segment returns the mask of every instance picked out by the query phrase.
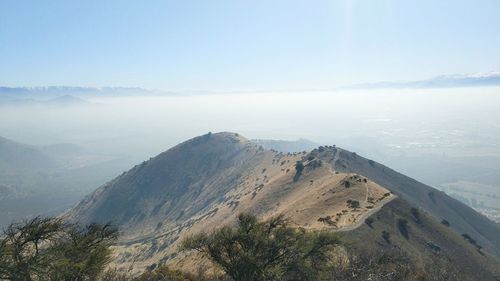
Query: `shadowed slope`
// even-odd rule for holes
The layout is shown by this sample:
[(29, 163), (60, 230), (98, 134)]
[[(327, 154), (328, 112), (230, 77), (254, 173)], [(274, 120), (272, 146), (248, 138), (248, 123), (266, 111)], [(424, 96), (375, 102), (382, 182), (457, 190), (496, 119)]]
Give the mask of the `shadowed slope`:
[(160, 224), (186, 220), (212, 203), (221, 199), (224, 194), (236, 185), (236, 181), (244, 171), (248, 169), (263, 156), (261, 148), (234, 134), (222, 133), (201, 136), (187, 141), (135, 167), (97, 190), (81, 202), (67, 214), (70, 219), (84, 223), (112, 221), (127, 230), (127, 234), (147, 233), (152, 231)]
[(390, 190), (395, 194), (415, 206), (425, 210), (433, 216), (438, 222), (443, 219), (448, 220), (451, 224), (451, 228), (455, 230), (459, 235), (466, 234), (473, 236), (483, 247), (496, 256), (500, 258), (500, 228), (493, 222), (466, 205), (440, 191), (397, 172), (383, 165), (345, 150), (337, 149), (332, 162), (333, 168), (340, 171), (357, 173), (367, 177)]
[[(451, 227), (437, 221), (430, 215), (423, 210), (417, 211), (405, 200), (398, 198), (383, 206), (380, 211), (370, 217), (369, 225), (366, 223), (345, 235), (345, 239), (348, 244), (361, 252), (374, 253), (388, 251), (402, 252), (411, 260), (413, 264), (434, 277), (434, 280), (449, 280), (450, 276), (455, 276), (450, 280), (490, 280), (495, 281), (500, 275), (500, 263), (493, 257), (465, 239), (461, 236), (456, 234)], [(401, 222), (405, 222), (403, 230)]]

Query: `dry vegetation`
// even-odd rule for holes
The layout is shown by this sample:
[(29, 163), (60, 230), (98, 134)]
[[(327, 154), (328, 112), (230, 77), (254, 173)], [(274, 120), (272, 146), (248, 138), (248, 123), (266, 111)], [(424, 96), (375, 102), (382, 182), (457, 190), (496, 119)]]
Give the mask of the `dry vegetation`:
[(0, 244), (0, 280), (25, 281), (95, 281), (273, 281), (280, 280), (284, 281), (301, 280), (319, 281), (350, 280), (354, 281), (369, 280), (461, 280), (460, 272), (447, 264), (433, 264), (423, 269), (415, 267), (410, 259), (402, 252), (394, 250), (386, 251), (358, 251), (346, 246), (342, 246), (340, 235), (328, 230), (307, 230), (290, 226), (289, 221), (282, 216), (273, 217), (265, 221), (260, 221), (254, 216), (247, 214), (240, 214), (236, 226), (226, 226), (209, 233), (202, 233), (188, 237), (183, 240), (180, 251), (196, 251), (211, 261), (212, 272), (206, 267), (199, 267), (188, 272), (172, 269), (163, 264), (152, 267), (139, 274), (132, 274), (111, 269), (104, 270), (110, 259), (109, 245), (116, 237), (116, 230), (108, 226), (91, 225), (81, 230), (76, 226), (63, 224), (59, 219), (36, 219), (19, 224), (13, 224), (5, 231), (5, 235)]
[(324, 161), (335, 161), (334, 147), (320, 148), (323, 154), (332, 153), (328, 156), (318, 156), (319, 151), (308, 153), (282, 153), (264, 150), (259, 147), (254, 147), (260, 156), (252, 168), (247, 170), (240, 176), (236, 185), (223, 196), (221, 200), (213, 204), (200, 213), (177, 225), (159, 226), (152, 237), (129, 243), (124, 243), (115, 248), (117, 256), (113, 265), (122, 269), (143, 269), (155, 264), (165, 263), (187, 271), (206, 264), (197, 257), (178, 253), (177, 248), (182, 238), (203, 231), (213, 229), (214, 226), (229, 225), (234, 223), (239, 213), (246, 212), (257, 214), (264, 219), (282, 214), (286, 216), (294, 226), (312, 230), (328, 229), (338, 231), (345, 231), (356, 228), (363, 223), (365, 219), (395, 197), (387, 190), (365, 177), (352, 173), (343, 173), (332, 170), (331, 164)]
[[(308, 233), (326, 232), (344, 236), (348, 242), (335, 248), (325, 279), (289, 278), (268, 280), (457, 280), (457, 271), (462, 280), (475, 280), (468, 277), (481, 276), (482, 280), (493, 280), (493, 274), (499, 275), (496, 261), (487, 254), (492, 244), (485, 238), (492, 237), (492, 230), (479, 217), (471, 223), (455, 213), (455, 207), (467, 217), (475, 215), (442, 194), (379, 164), (333, 146), (321, 147), (310, 152), (284, 153), (265, 149), (235, 134), (224, 133), (205, 135), (188, 141), (134, 168), (97, 191), (71, 212), (67, 217), (75, 219), (102, 219), (115, 215), (125, 230), (124, 235), (112, 249), (113, 254), (106, 280), (177, 280), (255, 280), (236, 277), (227, 272), (227, 264), (222, 264), (207, 251), (178, 251), (184, 240), (199, 234), (206, 240), (221, 227), (230, 230), (238, 226), (238, 213), (250, 213), (264, 222), (283, 214), (287, 219), (287, 226)], [(480, 234), (473, 226), (476, 221), (487, 228)], [(454, 267), (453, 263), (460, 264), (459, 270)]]

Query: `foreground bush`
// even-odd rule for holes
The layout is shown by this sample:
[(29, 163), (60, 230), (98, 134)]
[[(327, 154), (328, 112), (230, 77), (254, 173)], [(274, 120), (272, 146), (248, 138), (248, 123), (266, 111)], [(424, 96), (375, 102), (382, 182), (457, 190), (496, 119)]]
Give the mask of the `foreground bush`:
[(155, 270), (151, 272), (146, 272), (142, 274), (138, 277), (133, 280), (135, 281), (190, 281), (186, 275), (179, 271), (170, 269), (166, 266), (161, 266)]
[(414, 261), (396, 248), (389, 250), (377, 250), (369, 247), (362, 251), (353, 247), (338, 247), (340, 243), (338, 236), (330, 232), (310, 232), (289, 226), (287, 221), (281, 216), (264, 221), (259, 221), (253, 216), (244, 214), (239, 216), (237, 224), (233, 227), (227, 226), (208, 234), (199, 234), (183, 240), (181, 250), (198, 250), (226, 273), (218, 276), (206, 275), (206, 268), (193, 269), (195, 274), (182, 272), (162, 265), (137, 275), (111, 270), (104, 271), (110, 260), (111, 254), (110, 247), (117, 239), (117, 230), (109, 225), (92, 224), (83, 228), (73, 224), (65, 224), (61, 220), (52, 218), (36, 218), (22, 223), (9, 225), (0, 239), (0, 280), (19, 281), (191, 281), (290, 281), (307, 280), (342, 281), (438, 281), (477, 280), (473, 277), (466, 276), (456, 267), (437, 257), (425, 262), (422, 266), (416, 267)]
[(73, 224), (68, 224), (57, 218), (42, 218), (38, 217), (28, 221), (11, 224), (4, 232), (0, 241), (0, 280), (27, 281), (44, 280), (53, 281), (77, 281), (96, 280), (109, 262), (111, 253), (109, 248), (117, 237), (117, 229), (109, 225), (92, 224), (83, 228)]
[(243, 214), (238, 217), (237, 227), (224, 227), (210, 234), (202, 233), (185, 239), (182, 244), (182, 250), (196, 250), (204, 254), (217, 265), (235, 281), (296, 280), (324, 280), (329, 276), (331, 251), (340, 243), (338, 236), (330, 232), (307, 232), (301, 229), (290, 227), (282, 215), (260, 223), (254, 216)]

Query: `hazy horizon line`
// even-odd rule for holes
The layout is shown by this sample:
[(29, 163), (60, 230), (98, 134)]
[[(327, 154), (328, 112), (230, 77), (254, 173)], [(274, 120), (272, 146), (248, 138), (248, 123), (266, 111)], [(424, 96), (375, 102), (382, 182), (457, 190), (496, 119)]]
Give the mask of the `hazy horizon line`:
[(361, 83), (357, 83), (343, 86), (339, 86), (328, 88), (292, 88), (288, 89), (284, 88), (276, 89), (234, 89), (230, 90), (202, 89), (181, 89), (175, 90), (159, 89), (137, 86), (92, 86), (70, 85), (23, 86), (0, 86), (0, 93), (4, 93), (12, 90), (20, 90), (42, 92), (50, 92), (56, 90), (70, 90), (81, 93), (92, 91), (106, 92), (113, 91), (128, 91), (147, 92), (153, 94), (198, 94), (206, 93), (210, 94), (221, 93), (247, 93), (270, 92), (323, 92), (345, 90), (360, 90), (383, 89), (415, 89), (438, 88), (451, 88), (472, 87), (495, 86), (500, 86), (500, 71), (490, 71), (488, 72), (462, 74), (450, 74), (435, 76), (430, 78), (418, 80), (394, 81), (385, 81)]

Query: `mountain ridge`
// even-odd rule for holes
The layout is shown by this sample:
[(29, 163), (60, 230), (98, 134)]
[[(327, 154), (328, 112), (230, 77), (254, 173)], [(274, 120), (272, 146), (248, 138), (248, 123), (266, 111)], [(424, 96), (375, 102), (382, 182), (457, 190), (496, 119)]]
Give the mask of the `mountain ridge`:
[(124, 96), (137, 95), (141, 96), (170, 95), (200, 95), (217, 94), (240, 93), (254, 93), (280, 92), (325, 91), (367, 89), (413, 89), (436, 88), (474, 87), (493, 86), (500, 86), (500, 71), (485, 72), (462, 74), (453, 74), (441, 75), (419, 80), (395, 81), (385, 81), (365, 83), (359, 83), (343, 86), (327, 88), (303, 89), (284, 89), (266, 90), (262, 89), (246, 90), (230, 90), (226, 91), (208, 90), (189, 90), (175, 91), (155, 90), (138, 87), (130, 87), (110, 86), (102, 87), (68, 86), (36, 86), (30, 87), (14, 86), (10, 87), (6, 86), (0, 86), (0, 100), (5, 97), (14, 98), (31, 98), (50, 97), (54, 98), (63, 95), (76, 95), (101, 97), (106, 96)]
[[(494, 264), (489, 255), (497, 256), (500, 243), (497, 238), (500, 232), (495, 224), (468, 207), (442, 193), (375, 162), (334, 146), (321, 146), (309, 152), (293, 153), (282, 153), (266, 149), (234, 133), (226, 132), (199, 136), (182, 143), (135, 167), (97, 190), (64, 215), (67, 220), (85, 223), (114, 221), (124, 229), (124, 235), (116, 250), (115, 265), (125, 267), (134, 265), (139, 268), (167, 262), (189, 267), (190, 263), (184, 264), (176, 249), (180, 240), (187, 235), (233, 223), (238, 213), (249, 212), (264, 218), (284, 213), (296, 226), (311, 229), (345, 230), (347, 234), (362, 227), (365, 219), (391, 207), (395, 198), (409, 208), (413, 208), (429, 215), (437, 226), (441, 220), (449, 221), (450, 227), (445, 236), (452, 232), (455, 242), (464, 234), (474, 238), (481, 247), (478, 251), (486, 252), (487, 264)], [(453, 242), (442, 251), (463, 247)], [(431, 228), (421, 234), (430, 239)], [(415, 241), (421, 249), (427, 244)], [(451, 210), (458, 207), (459, 212)]]

